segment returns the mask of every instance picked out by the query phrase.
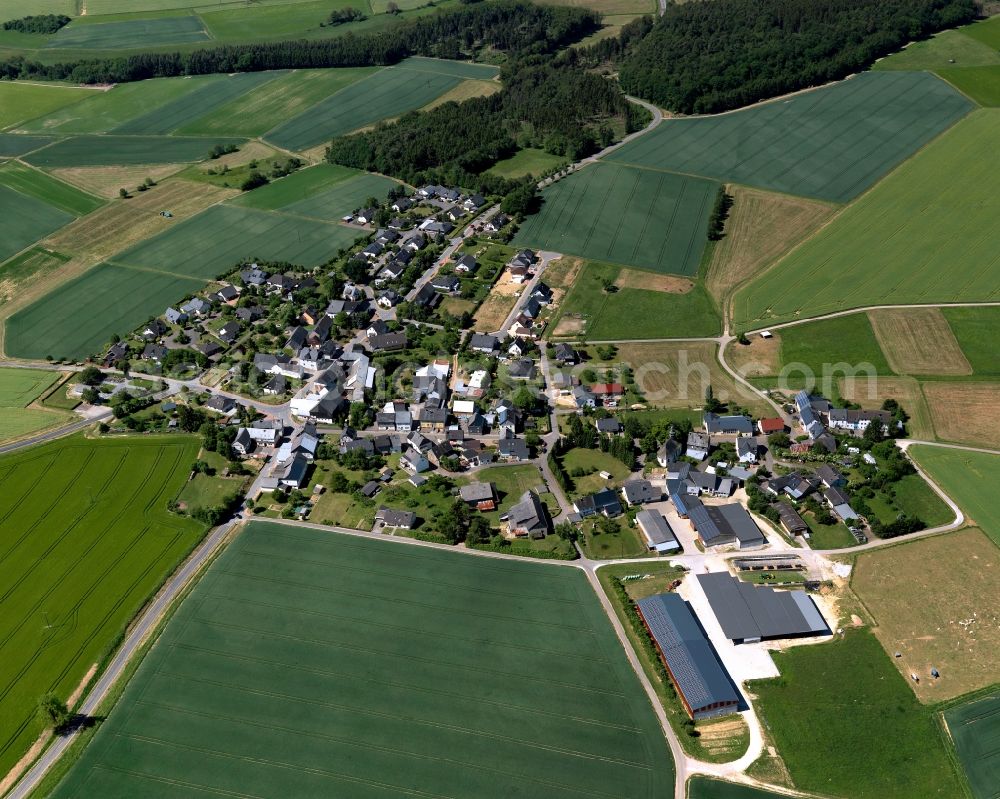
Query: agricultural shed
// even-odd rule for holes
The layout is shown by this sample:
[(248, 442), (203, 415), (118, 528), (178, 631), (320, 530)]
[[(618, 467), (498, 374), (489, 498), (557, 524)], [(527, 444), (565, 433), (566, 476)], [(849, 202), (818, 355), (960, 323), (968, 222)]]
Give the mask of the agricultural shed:
[(678, 594), (669, 593), (656, 595), (637, 601), (637, 607), (689, 716), (694, 719), (704, 719), (736, 712), (739, 704), (739, 697), (728, 675), (689, 606)]
[(725, 635), (735, 643), (741, 643), (829, 634), (830, 630), (811, 598), (803, 591), (785, 591), (743, 582), (726, 572), (716, 572), (696, 576)]
[(642, 510), (636, 516), (636, 521), (646, 540), (648, 548), (657, 552), (669, 552), (681, 549), (681, 546), (668, 522), (660, 512), (652, 510)]

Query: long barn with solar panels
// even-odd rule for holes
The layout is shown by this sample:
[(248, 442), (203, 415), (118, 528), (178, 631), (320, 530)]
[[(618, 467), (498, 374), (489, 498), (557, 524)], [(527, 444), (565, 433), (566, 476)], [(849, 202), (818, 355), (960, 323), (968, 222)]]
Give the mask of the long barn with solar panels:
[(743, 582), (726, 572), (716, 572), (696, 576), (726, 637), (736, 643), (748, 643), (766, 640), (824, 635), (829, 634), (830, 630), (810, 596), (803, 591), (787, 591), (758, 586)]
[(637, 601), (637, 607), (689, 716), (694, 719), (704, 719), (736, 712), (739, 706), (740, 697), (691, 609), (678, 594), (668, 593), (653, 596)]

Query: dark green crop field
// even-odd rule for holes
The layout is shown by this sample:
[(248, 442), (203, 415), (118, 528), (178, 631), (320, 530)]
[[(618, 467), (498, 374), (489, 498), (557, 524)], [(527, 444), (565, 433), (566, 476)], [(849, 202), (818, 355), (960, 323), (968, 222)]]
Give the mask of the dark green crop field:
[(927, 73), (872, 72), (830, 86), (736, 112), (710, 117), (666, 120), (656, 130), (629, 143), (609, 155), (606, 160), (697, 175), (831, 201), (846, 202), (874, 184), (881, 177), (968, 112), (973, 104), (943, 81)]
[(585, 575), (571, 567), (497, 560), (298, 527), (253, 523), (223, 553), (178, 611), (88, 748), (54, 793), (57, 798), (76, 796), (232, 796), (232, 792), (284, 799), (291, 796), (412, 797), (662, 797), (672, 793), (673, 770), (662, 730)]
[(75, 216), (84, 215), (102, 206), (104, 201), (54, 177), (15, 161), (0, 165), (0, 184), (39, 200)]
[(42, 200), (16, 191), (0, 181), (0, 261), (3, 261), (48, 234), (67, 224), (74, 219), (73, 215)]
[(596, 163), (558, 181), (544, 190), (542, 210), (527, 219), (515, 238), (515, 244), (581, 256), (586, 258), (628, 265), (659, 272), (691, 276), (696, 275), (706, 241), (708, 217), (719, 184), (709, 180), (607, 163)]
[(200, 18), (194, 15), (186, 16), (140, 19), (94, 23), (73, 23), (63, 28), (47, 42), (46, 47), (65, 49), (73, 48), (101, 50), (111, 50), (138, 46), (153, 46), (172, 45), (206, 41), (210, 39)]
[(949, 709), (944, 715), (953, 741), (974, 795), (978, 799), (995, 799), (1000, 781), (1000, 693)]
[[(242, 145), (243, 140), (223, 137), (209, 138), (158, 136), (76, 136), (58, 141), (50, 146), (32, 153), (23, 160), (44, 168), (162, 164), (196, 162), (208, 158), (209, 152), (216, 144)], [(37, 138), (37, 137), (13, 137), (9, 138)]]
[(199, 447), (195, 438), (126, 438), (93, 442), (75, 436), (0, 459), (0, 604), (0, 772), (6, 773), (22, 756), (42, 729), (36, 704), (47, 691), (67, 699), (173, 567), (202, 536), (202, 524), (167, 513), (166, 503), (178, 493)]

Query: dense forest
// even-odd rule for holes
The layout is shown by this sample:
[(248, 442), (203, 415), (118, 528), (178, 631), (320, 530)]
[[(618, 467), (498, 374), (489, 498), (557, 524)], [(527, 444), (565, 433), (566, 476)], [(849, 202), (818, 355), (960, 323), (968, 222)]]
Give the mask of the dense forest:
[(524, 0), (498, 0), (459, 6), (402, 22), (388, 29), (364, 34), (347, 33), (334, 39), (273, 42), (222, 46), (195, 50), (189, 53), (152, 53), (47, 65), (16, 57), (0, 64), (0, 78), (66, 79), (81, 83), (129, 82), (155, 77), (297, 68), (348, 67), (394, 64), (411, 55), (461, 59), (485, 51), (497, 51), (510, 55), (547, 54), (581, 39), (599, 27), (599, 15), (580, 8), (537, 6)]
[(629, 103), (615, 83), (597, 75), (554, 64), (552, 60), (535, 57), (512, 62), (502, 72), (503, 89), (499, 93), (458, 103), (447, 103), (427, 112), (415, 112), (366, 132), (335, 139), (326, 152), (330, 162), (396, 176), (410, 183), (441, 182), (471, 187), (487, 193), (507, 193), (511, 188), (506, 181), (482, 171), (524, 146), (533, 146), (577, 160), (618, 139), (622, 132), (640, 128), (647, 112)]
[(55, 33), (70, 22), (71, 18), (65, 15), (45, 14), (47, 15), (36, 15), (8, 21), (3, 23), (3, 30), (8, 30), (31, 34), (50, 34)]
[(619, 37), (579, 51), (572, 57), (586, 65), (609, 59), (617, 65), (623, 90), (680, 113), (713, 113), (744, 106), (760, 100), (845, 77), (911, 41), (971, 20), (977, 15), (973, 0), (715, 0), (668, 5), (665, 14), (655, 23), (647, 19), (625, 27)]

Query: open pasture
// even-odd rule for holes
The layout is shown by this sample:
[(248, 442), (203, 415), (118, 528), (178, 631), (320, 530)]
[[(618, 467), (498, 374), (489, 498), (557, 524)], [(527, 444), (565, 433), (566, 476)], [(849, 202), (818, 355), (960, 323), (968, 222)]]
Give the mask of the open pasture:
[(51, 113), (58, 109), (78, 103), (99, 92), (95, 90), (54, 84), (50, 85), (4, 81), (0, 85), (0, 129), (10, 128), (26, 120)]
[(75, 216), (80, 216), (90, 213), (104, 204), (101, 200), (43, 172), (13, 161), (0, 166), (0, 184), (41, 201)]
[(843, 374), (857, 374), (862, 377), (871, 374), (891, 374), (892, 370), (881, 349), (869, 318), (864, 314), (853, 314), (844, 316), (809, 322), (780, 329), (780, 353), (782, 368), (787, 369), (790, 376), (814, 376), (818, 379)]
[(135, 118), (143, 116), (224, 77), (212, 75), (171, 78), (157, 78), (127, 83), (118, 84), (106, 91), (93, 92), (78, 104), (62, 108), (49, 114), (32, 118), (18, 126), (16, 130), (37, 133), (75, 134), (80, 133), (104, 133), (122, 125)]
[[(931, 703), (953, 698), (994, 684), (999, 677), (995, 654), (1000, 646), (1000, 609), (994, 603), (982, 603), (981, 598), (995, 593), (1000, 569), (1000, 549), (979, 530), (972, 529), (916, 541), (863, 554), (857, 558), (850, 585), (877, 622), (874, 631), (889, 656), (899, 651), (903, 657), (891, 659), (921, 702)], [(937, 668), (941, 676), (937, 680), (930, 676), (930, 668)], [(920, 677), (919, 683), (910, 680), (911, 671)]]
[(996, 786), (1000, 784), (1000, 692), (990, 696), (979, 698), (947, 710), (944, 715), (947, 726), (975, 799), (994, 799), (997, 795)]
[(995, 331), (1000, 329), (1000, 307), (981, 306), (983, 307), (946, 307), (941, 310), (968, 361), (976, 375), (1000, 375), (1000, 350), (994, 344)]
[(1000, 448), (1000, 428), (996, 425), (997, 409), (1000, 398), (1000, 382), (958, 382), (930, 381), (923, 384), (923, 392), (929, 408), (937, 438), (946, 441), (962, 443), (984, 447)]
[(973, 105), (946, 83), (927, 73), (880, 72), (864, 73), (846, 81), (742, 110), (715, 116), (664, 121), (657, 129), (612, 152), (605, 160), (687, 173), (830, 201), (845, 202), (852, 199), (967, 113)]
[(855, 799), (912, 799), (917, 796), (947, 798), (962, 796), (962, 782), (950, 757), (932, 711), (919, 703), (874, 636), (867, 630), (853, 630), (828, 642), (771, 652), (781, 678), (748, 683), (749, 692), (757, 695), (756, 708), (783, 758), (795, 788), (828, 796), (840, 796)]
[(995, 300), (1000, 298), (1000, 228), (996, 224), (1000, 201), (993, 188), (1000, 180), (1000, 159), (984, 157), (1000, 138), (1000, 110), (984, 109), (970, 115), (846, 209), (818, 233), (752, 283), (738, 291), (733, 302), (734, 322), (742, 328), (871, 305)]
[(921, 375), (969, 375), (973, 371), (948, 323), (939, 308), (908, 308), (904, 309), (882, 309), (867, 313), (876, 337), (893, 371), (898, 374)]
[[(392, 188), (399, 185), (395, 180), (380, 175), (370, 174), (355, 174), (344, 181), (314, 195), (283, 207), (280, 211), (292, 215), (328, 221), (336, 221), (345, 215), (361, 207), (367, 198), (372, 197), (383, 200)], [(363, 232), (357, 231), (358, 236)]]
[(705, 290), (700, 284), (692, 283), (689, 291), (683, 293), (631, 288), (616, 288), (609, 292), (604, 290), (605, 282), (614, 285), (620, 277), (621, 266), (587, 261), (562, 301), (550, 328), (549, 337), (584, 337), (590, 340), (622, 340), (678, 337), (685, 338), (718, 335), (721, 321)]
[(49, 146), (32, 153), (24, 159), (33, 165), (48, 168), (186, 163), (201, 161), (208, 158), (210, 150), (217, 144), (238, 146), (243, 143), (243, 139), (157, 136), (113, 136), (109, 135), (91, 136), (83, 135), (60, 140)]
[(210, 113), (229, 102), (287, 73), (271, 71), (262, 71), (220, 76), (215, 80), (205, 82), (197, 88), (140, 116), (134, 118), (113, 129), (111, 133), (145, 135), (168, 134), (202, 116)]
[(330, 139), (389, 118), (423, 107), (467, 78), (489, 78), (496, 74), (496, 69), (486, 66), (417, 58), (410, 58), (393, 67), (387, 67), (354, 82), (267, 133), (265, 139), (280, 147), (295, 151), (304, 150), (322, 144)]
[(512, 156), (496, 163), (487, 171), (508, 179), (514, 179), (528, 175), (539, 176), (551, 169), (563, 166), (567, 162), (565, 157), (550, 154), (540, 149), (528, 148), (519, 150)]
[(967, 523), (977, 525), (1000, 547), (1000, 507), (995, 499), (1000, 491), (1000, 455), (921, 445), (914, 445), (907, 450), (920, 466), (959, 506), (965, 514)]
[(4, 774), (21, 757), (41, 730), (36, 704), (47, 691), (68, 698), (167, 574), (200, 537), (204, 529), (199, 523), (168, 514), (165, 504), (177, 494), (199, 449), (195, 438), (123, 439), (92, 442), (77, 436), (0, 458), (0, 474), (4, 487), (0, 500), (0, 598), (0, 640), (5, 654), (0, 666), (0, 769)]
[(342, 226), (273, 212), (269, 213), (230, 205), (217, 205), (151, 239), (142, 242), (113, 258), (116, 264), (163, 271), (180, 276), (195, 277), (207, 282), (234, 268), (241, 259), (280, 260), (307, 267), (317, 266), (335, 255), (338, 249), (358, 238), (364, 232)]
[(0, 442), (14, 440), (54, 425), (66, 419), (66, 414), (38, 407), (28, 407), (35, 399), (62, 377), (58, 372), (0, 367)]
[(325, 163), (322, 163), (300, 170), (267, 185), (241, 195), (232, 201), (233, 205), (264, 210), (277, 210), (333, 189), (335, 186), (365, 173), (348, 167)]
[(0, 182), (0, 261), (5, 260), (16, 253), (73, 220), (74, 216), (59, 208), (35, 197), (21, 193)]
[(183, 135), (235, 135), (258, 136), (307, 110), (320, 101), (374, 72), (375, 68), (358, 68), (298, 70), (285, 73), (229, 101), (211, 108), (209, 112), (180, 127), (177, 132)]
[(719, 184), (703, 179), (606, 163), (597, 163), (588, 166), (544, 189), (542, 210), (527, 219), (516, 235), (515, 244), (634, 266), (653, 271), (692, 276), (696, 274), (706, 242), (708, 218)]
[(61, 29), (48, 40), (46, 47), (65, 49), (113, 50), (194, 43), (208, 41), (210, 37), (199, 17), (192, 14), (184, 16), (138, 18), (119, 21), (94, 23), (73, 22)]
[(425, 796), (603, 796), (656, 797), (673, 790), (670, 755), (651, 707), (583, 574), (569, 567), (507, 561), (283, 525), (251, 523), (221, 555), (176, 614), (79, 761), (52, 795), (165, 795), (176, 792), (220, 795), (250, 783), (259, 797), (351, 795), (356, 797)]
[(1000, 106), (1000, 64), (994, 64), (989, 66), (940, 69), (936, 73), (982, 106), (993, 107)]
[(12, 315), (6, 322), (4, 346), (7, 354), (22, 358), (41, 359), (48, 356), (78, 359), (93, 355), (115, 333), (124, 335), (153, 316), (161, 314), (166, 307), (186, 294), (199, 290), (206, 284), (204, 280), (159, 272), (133, 269), (105, 263), (88, 270), (80, 276), (56, 287), (34, 303)]
[(1000, 64), (1000, 54), (995, 47), (990, 46), (972, 34), (983, 22), (959, 28), (943, 31), (927, 39), (911, 43), (900, 51), (880, 60), (873, 65), (873, 70), (905, 70), (909, 71), (926, 70), (938, 70), (948, 68), (962, 68)]
[(76, 13), (76, 0), (0, 0), (0, 19), (4, 20), (13, 19), (29, 14), (61, 14), (72, 15)]

